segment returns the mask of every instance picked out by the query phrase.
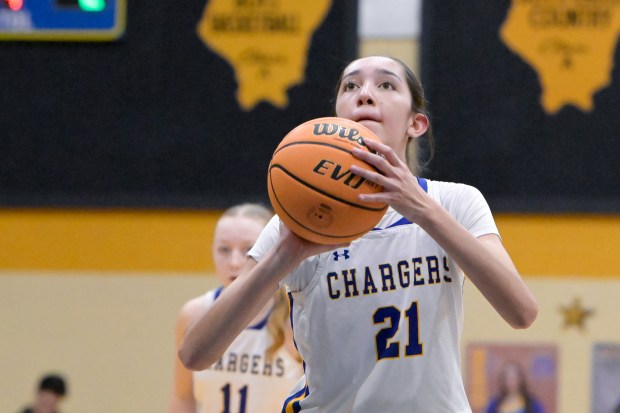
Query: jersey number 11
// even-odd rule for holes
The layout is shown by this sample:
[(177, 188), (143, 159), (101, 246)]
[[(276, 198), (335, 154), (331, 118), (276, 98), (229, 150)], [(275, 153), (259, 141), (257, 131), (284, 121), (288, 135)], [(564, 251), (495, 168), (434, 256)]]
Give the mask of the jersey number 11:
[[(221, 388), (223, 394), (224, 402), (224, 408), (222, 413), (232, 413), (230, 409), (231, 386), (229, 383)], [(239, 389), (240, 401), (239, 409), (239, 413), (246, 413), (246, 402), (248, 391), (248, 386), (246, 385)]]

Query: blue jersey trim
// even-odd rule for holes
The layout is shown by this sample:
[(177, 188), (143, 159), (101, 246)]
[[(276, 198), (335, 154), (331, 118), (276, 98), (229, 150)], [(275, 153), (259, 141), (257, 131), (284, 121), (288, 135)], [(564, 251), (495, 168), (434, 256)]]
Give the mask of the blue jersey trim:
[[(298, 351), (298, 349), (294, 335), (294, 331), (293, 311), (294, 299), (292, 294), (293, 293), (289, 291), (287, 295), (288, 295), (289, 303), (289, 317), (291, 328), (293, 332), (293, 342), (296, 350)], [(305, 369), (305, 362), (304, 364), (304, 371)]]
[(282, 409), (280, 413), (299, 413), (302, 409), (300, 403), (304, 398), (308, 396), (309, 392), (308, 386), (306, 385), (302, 389), (288, 397), (285, 401)]
[(221, 286), (217, 288), (215, 292), (214, 299), (214, 300), (218, 298), (221, 294), (224, 288), (225, 287)]
[(412, 224), (412, 222), (406, 218), (404, 217), (402, 217), (402, 218), (387, 227), (386, 228), (386, 229), (404, 225)]
[(256, 324), (251, 326), (249, 326), (245, 329), (249, 329), (258, 330), (263, 329), (267, 325), (270, 314), (271, 314), (271, 309), (264, 319), (260, 321)]
[[(288, 294), (289, 302), (289, 316), (290, 320), (291, 328), (293, 332), (293, 342), (296, 350), (299, 352), (299, 350), (295, 339), (294, 328), (293, 314), (294, 304), (294, 298), (292, 294), (289, 290)], [(302, 366), (305, 374), (306, 365), (305, 362), (306, 361), (302, 359)]]
[(419, 185), (421, 186), (426, 193), (428, 193), (428, 181), (425, 179), (420, 177), (416, 177)]

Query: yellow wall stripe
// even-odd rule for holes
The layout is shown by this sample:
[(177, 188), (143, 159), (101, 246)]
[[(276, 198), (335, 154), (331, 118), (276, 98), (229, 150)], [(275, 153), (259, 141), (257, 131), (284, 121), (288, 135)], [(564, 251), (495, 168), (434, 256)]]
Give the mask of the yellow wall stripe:
[[(89, 270), (151, 272), (156, 271), (211, 272), (213, 268), (210, 248), (214, 226), (221, 211), (46, 210), (6, 210), (0, 210), (0, 269), (35, 270)], [(533, 276), (620, 276), (620, 216), (500, 214), (496, 219), (506, 247), (522, 274)]]
[(525, 275), (564, 276), (585, 276), (620, 277), (620, 215), (523, 215), (511, 214), (497, 216), (496, 220), (505, 245), (520, 272)]
[(214, 226), (221, 211), (182, 212), (152, 211), (120, 211), (116, 210), (94, 211), (50, 210), (1, 210), (0, 215), (0, 269), (56, 270), (167, 271), (196, 272), (212, 271), (211, 242)]

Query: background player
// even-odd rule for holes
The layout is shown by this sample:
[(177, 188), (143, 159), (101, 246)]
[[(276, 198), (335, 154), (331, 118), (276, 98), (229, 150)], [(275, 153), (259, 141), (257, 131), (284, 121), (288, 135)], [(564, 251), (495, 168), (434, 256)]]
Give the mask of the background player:
[[(175, 355), (175, 377), (172, 397), (168, 413), (223, 412), (259, 413), (278, 411), (286, 395), (303, 373), (292, 339), (288, 307), (288, 298), (283, 290), (279, 290), (275, 296), (270, 297), (262, 308), (239, 335), (213, 367), (193, 373), (185, 368)], [(185, 330), (191, 320), (209, 308), (222, 292), (240, 273), (246, 260), (246, 255), (255, 242), (261, 231), (273, 214), (265, 207), (255, 204), (243, 204), (227, 209), (217, 223), (212, 247), (216, 273), (222, 286), (187, 302), (182, 309), (177, 323), (176, 338), (179, 346)]]
[(28, 407), (21, 411), (21, 413), (59, 413), (61, 404), (68, 392), (66, 380), (63, 376), (56, 374), (49, 374), (42, 377), (39, 382), (36, 390), (32, 404)]
[(442, 413), (470, 412), (461, 376), (459, 344), (463, 320), (462, 295), (466, 274), (501, 316), (514, 328), (526, 328), (534, 321), (538, 310), (536, 300), (522, 280), (502, 244), (489, 207), (479, 191), (467, 185), (434, 181), (417, 178), (418, 162), (410, 149), (430, 128), (422, 88), (415, 76), (402, 62), (386, 57), (374, 56), (352, 61), (343, 72), (337, 88), (336, 115), (362, 123), (376, 134), (383, 143), (365, 142), (376, 154), (355, 150), (354, 155), (375, 166), (378, 173), (352, 168), (352, 172), (382, 186), (383, 193), (360, 195), (362, 201), (388, 203), (390, 207), (376, 229), (347, 245), (349, 259), (340, 259), (329, 250), (344, 247), (318, 245), (296, 236), (275, 218), (269, 223), (250, 253), (251, 257), (240, 277), (220, 298), (189, 330), (178, 353), (186, 366), (197, 370), (213, 363), (248, 322), (260, 311), (281, 282), (290, 287), (294, 301), (292, 309), (296, 344), (305, 363), (305, 380), (288, 399), (286, 411), (375, 413), (381, 411), (408, 411)]

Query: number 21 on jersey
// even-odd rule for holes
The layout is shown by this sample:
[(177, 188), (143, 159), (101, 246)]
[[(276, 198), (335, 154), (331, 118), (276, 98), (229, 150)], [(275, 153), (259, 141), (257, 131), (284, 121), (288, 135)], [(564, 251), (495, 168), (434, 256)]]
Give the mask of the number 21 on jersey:
[(407, 321), (408, 337), (408, 342), (404, 349), (405, 357), (409, 357), (418, 356), (423, 354), (423, 345), (420, 341), (418, 301), (413, 301), (408, 309), (403, 312), (395, 306), (379, 307), (373, 315), (373, 324), (378, 325), (387, 324), (387, 327), (380, 329), (375, 337), (377, 356), (377, 360), (399, 358), (401, 354), (401, 347), (399, 341), (391, 341), (397, 333), (400, 325), (401, 316), (403, 313)]

